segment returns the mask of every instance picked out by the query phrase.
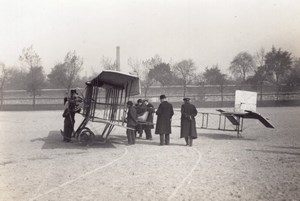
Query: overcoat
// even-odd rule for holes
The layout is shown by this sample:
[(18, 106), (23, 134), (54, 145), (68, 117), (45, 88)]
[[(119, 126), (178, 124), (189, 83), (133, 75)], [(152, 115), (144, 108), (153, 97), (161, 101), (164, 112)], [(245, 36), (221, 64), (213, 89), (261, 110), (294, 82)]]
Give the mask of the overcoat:
[(173, 107), (169, 102), (165, 101), (163, 101), (159, 106), (156, 112), (157, 116), (157, 122), (155, 132), (155, 134), (170, 134), (171, 132), (171, 119), (174, 114)]
[(64, 112), (62, 116), (65, 118), (64, 121), (64, 135), (67, 139), (71, 139), (74, 128), (75, 120), (75, 111), (74, 113), (75, 104), (71, 101), (67, 101), (65, 104), (65, 108)]
[[(147, 122), (153, 123), (153, 114), (155, 111), (155, 110), (154, 106), (150, 103), (148, 103), (146, 107), (147, 107), (147, 110), (149, 113), (147, 118)], [(153, 129), (154, 127), (154, 126), (152, 123), (151, 125), (147, 125), (148, 128)]]
[(127, 118), (127, 127), (135, 128), (133, 127), (135, 127), (137, 123), (136, 124), (137, 114), (136, 110), (133, 106), (129, 106), (131, 107), (128, 107)]
[(181, 138), (190, 136), (194, 138), (194, 139), (197, 138), (197, 134), (196, 127), (195, 117), (197, 114), (197, 110), (193, 104), (188, 103), (184, 103), (181, 107), (181, 134), (180, 136)]

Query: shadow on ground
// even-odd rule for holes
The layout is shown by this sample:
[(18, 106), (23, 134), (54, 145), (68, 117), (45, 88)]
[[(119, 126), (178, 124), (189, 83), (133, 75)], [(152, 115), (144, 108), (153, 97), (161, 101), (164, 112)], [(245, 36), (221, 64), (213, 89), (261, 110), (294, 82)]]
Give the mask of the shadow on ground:
[(44, 142), (42, 149), (80, 149), (85, 150), (89, 148), (117, 148), (112, 144), (124, 144), (124, 139), (120, 138), (114, 138), (110, 139), (105, 142), (98, 140), (100, 139), (97, 135), (93, 143), (86, 146), (81, 144), (74, 137), (73, 139), (73, 143), (69, 143), (63, 142), (63, 139), (61, 134), (60, 131), (50, 131), (47, 137), (41, 138), (36, 138), (31, 140), (31, 142), (41, 141)]
[[(110, 135), (109, 140), (112, 144), (123, 144), (127, 145), (128, 143), (127, 136), (111, 136)], [(159, 141), (151, 140), (147, 140), (144, 138), (138, 138), (137, 136), (136, 140), (136, 144), (153, 145), (159, 145)]]
[(197, 137), (204, 137), (216, 140), (245, 140), (254, 141), (257, 139), (246, 138), (242, 136), (243, 137), (238, 137), (235, 135), (222, 134), (210, 133), (202, 133), (197, 135), (199, 136)]

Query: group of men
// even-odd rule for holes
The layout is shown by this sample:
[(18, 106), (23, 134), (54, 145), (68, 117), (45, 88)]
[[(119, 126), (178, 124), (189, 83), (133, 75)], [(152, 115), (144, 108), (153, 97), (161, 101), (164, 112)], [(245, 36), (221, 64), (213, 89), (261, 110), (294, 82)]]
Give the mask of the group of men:
[[(137, 104), (136, 103), (134, 107), (132, 100), (127, 102), (128, 107), (127, 118), (127, 132), (126, 130), (128, 140), (128, 144), (135, 144), (135, 139), (137, 136), (138, 133), (140, 139), (142, 136), (143, 131), (145, 131), (147, 141), (148, 140), (152, 140), (152, 134), (150, 130), (154, 128), (153, 121), (153, 113), (155, 112), (155, 108), (154, 107), (147, 99), (143, 100), (142, 99), (138, 99)], [(143, 123), (138, 123), (138, 119), (143, 116), (147, 111), (146, 119), (144, 119)]]
[[(140, 138), (144, 129), (146, 134), (146, 139), (152, 139), (151, 130), (154, 128), (153, 123), (153, 114), (156, 113), (157, 117), (156, 128), (154, 133), (160, 135), (160, 145), (170, 145), (171, 124), (174, 113), (172, 104), (167, 101), (167, 97), (164, 95), (160, 95), (160, 104), (156, 112), (152, 104), (147, 100), (142, 101), (141, 99), (138, 100), (136, 105), (134, 106), (132, 101), (127, 102), (128, 107), (127, 118), (127, 132), (128, 144), (135, 144), (136, 131), (139, 135)], [(181, 130), (180, 137), (185, 139), (187, 146), (192, 146), (193, 142), (193, 139), (197, 138), (196, 125), (195, 118), (197, 114), (197, 110), (195, 106), (190, 103), (190, 98), (184, 98), (184, 103), (181, 107)], [(139, 116), (145, 114), (143, 113), (148, 112), (148, 116), (146, 122), (139, 121)]]
[[(156, 112), (153, 105), (146, 99), (145, 100), (139, 99), (135, 105), (134, 105), (132, 101), (127, 102), (128, 109), (127, 114), (127, 128), (126, 135), (127, 133), (128, 144), (135, 144), (135, 140), (138, 134), (141, 139), (142, 133), (145, 132), (147, 140), (152, 140), (152, 135), (151, 130), (154, 129), (153, 118), (154, 112), (157, 116), (157, 118), (155, 130), (155, 134), (158, 134), (160, 137), (160, 145), (170, 145), (171, 124), (174, 113), (172, 104), (167, 101), (167, 97), (164, 95), (160, 95), (160, 104)], [(187, 145), (192, 146), (193, 142), (193, 139), (197, 138), (196, 123), (195, 118), (197, 114), (197, 110), (195, 106), (191, 104), (189, 98), (184, 98), (184, 103), (181, 107), (181, 128), (180, 137), (185, 139)], [(74, 131), (75, 117), (76, 113), (80, 112), (76, 99), (78, 95), (76, 90), (71, 90), (71, 94), (70, 98), (65, 97), (64, 102), (65, 108), (63, 113), (64, 121), (64, 130), (60, 132), (62, 133), (64, 142), (71, 142), (72, 135)], [(144, 117), (146, 119), (140, 119)]]

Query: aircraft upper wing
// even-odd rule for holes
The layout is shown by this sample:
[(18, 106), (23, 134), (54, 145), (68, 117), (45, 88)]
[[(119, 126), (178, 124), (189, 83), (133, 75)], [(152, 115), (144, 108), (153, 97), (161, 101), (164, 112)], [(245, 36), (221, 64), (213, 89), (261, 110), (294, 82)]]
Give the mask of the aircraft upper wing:
[(121, 72), (117, 71), (109, 70), (103, 70), (98, 76), (91, 80), (91, 85), (101, 87), (106, 88), (104, 87), (112, 88), (116, 87), (125, 88), (125, 86), (131, 85), (129, 88), (129, 93), (132, 97), (134, 95), (138, 95), (141, 93), (140, 82), (138, 77), (136, 76)]

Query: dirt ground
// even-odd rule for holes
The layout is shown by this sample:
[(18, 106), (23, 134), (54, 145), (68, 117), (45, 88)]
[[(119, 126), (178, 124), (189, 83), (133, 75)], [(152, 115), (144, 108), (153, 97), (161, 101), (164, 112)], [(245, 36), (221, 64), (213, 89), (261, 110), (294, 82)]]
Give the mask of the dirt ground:
[[(171, 137), (171, 146), (158, 146), (159, 138), (155, 135), (152, 141), (138, 139), (136, 145), (126, 146), (125, 130), (121, 128), (116, 128), (111, 135), (109, 141), (105, 144), (97, 143), (93, 146), (83, 147), (76, 143), (63, 143), (59, 131), (63, 126), (62, 111), (10, 112), (0, 112), (0, 200), (6, 201), (31, 200), (68, 200), (72, 201), (93, 200), (226, 200), (300, 200), (300, 107), (283, 107), (281, 108), (258, 108), (259, 112), (270, 119), (276, 129), (268, 129), (255, 120), (245, 120), (245, 128), (242, 139), (236, 138), (236, 134), (232, 132), (209, 131), (202, 129), (198, 129), (198, 139), (194, 141), (194, 147), (186, 147), (184, 140), (179, 138), (180, 132), (179, 128), (174, 128)], [(93, 131), (101, 130), (101, 125), (90, 124)], [(179, 112), (173, 119), (173, 124), (179, 124)], [(76, 117), (77, 124), (82, 119)], [(214, 110), (205, 109), (206, 112)]]

